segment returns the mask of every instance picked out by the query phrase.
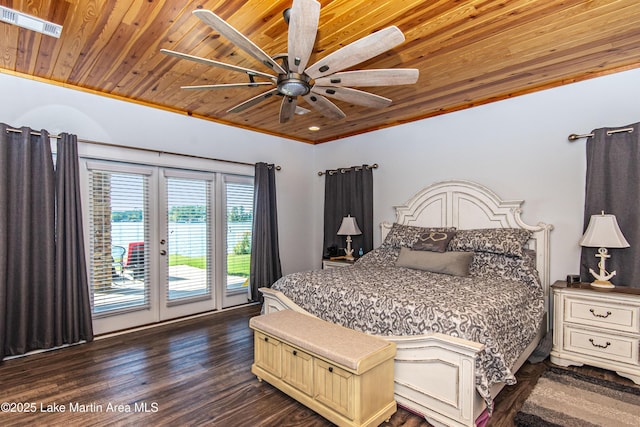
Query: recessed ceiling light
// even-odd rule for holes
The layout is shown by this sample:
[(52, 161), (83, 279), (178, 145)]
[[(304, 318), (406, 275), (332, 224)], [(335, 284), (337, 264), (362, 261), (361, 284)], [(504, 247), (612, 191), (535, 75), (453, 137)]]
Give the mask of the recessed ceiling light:
[(308, 129), (311, 131), (319, 131), (320, 129), (320, 127), (318, 126), (310, 126)]

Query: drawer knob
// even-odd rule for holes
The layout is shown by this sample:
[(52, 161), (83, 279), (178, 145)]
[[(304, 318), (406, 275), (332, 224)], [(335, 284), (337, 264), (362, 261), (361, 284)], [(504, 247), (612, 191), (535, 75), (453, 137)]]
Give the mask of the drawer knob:
[(329, 372), (333, 372), (333, 367), (329, 367), (328, 370)]
[(297, 351), (295, 350), (294, 349), (292, 353), (295, 357), (297, 355)]
[(594, 317), (605, 318), (609, 317), (612, 313), (609, 311), (608, 311), (604, 314), (600, 314), (596, 313), (594, 309), (592, 308), (590, 311)]
[(595, 343), (593, 339), (591, 338), (590, 337), (589, 342), (595, 347), (605, 349), (609, 346), (611, 345), (611, 343), (607, 341), (605, 345), (603, 345)]

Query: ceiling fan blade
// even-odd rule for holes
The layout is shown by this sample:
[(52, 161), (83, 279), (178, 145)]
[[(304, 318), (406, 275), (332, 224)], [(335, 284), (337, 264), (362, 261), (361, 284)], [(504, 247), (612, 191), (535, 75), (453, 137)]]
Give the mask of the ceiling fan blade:
[(166, 49), (161, 49), (160, 52), (165, 54), (179, 58), (188, 60), (199, 63), (229, 70), (234, 71), (245, 73), (249, 75), (264, 77), (273, 80), (276, 78), (275, 76), (265, 73), (253, 70), (220, 62), (200, 57), (187, 54)]
[(205, 90), (214, 89), (222, 89), (244, 87), (255, 87), (267, 85), (271, 86), (274, 83), (266, 82), (250, 82), (246, 83), (235, 83), (227, 84), (205, 85), (181, 86), (181, 89), (194, 90), (198, 90), (207, 89)]
[(314, 79), (337, 72), (370, 59), (402, 43), (405, 39), (403, 33), (395, 26), (391, 26), (362, 38), (351, 43), (330, 54), (317, 62), (304, 71), (306, 74)]
[(197, 17), (212, 28), (228, 39), (238, 47), (243, 50), (262, 63), (274, 71), (279, 74), (286, 74), (286, 71), (267, 54), (250, 40), (237, 30), (225, 21), (209, 10), (198, 9), (191, 12)]
[(291, 10), (288, 35), (288, 62), (290, 71), (298, 73), (302, 73), (307, 65), (315, 43), (320, 13), (320, 3), (314, 0), (294, 0)]
[(284, 96), (281, 105), (280, 114), (279, 119), (280, 123), (285, 123), (289, 121), (293, 116), (296, 110), (297, 102), (297, 97)]
[(324, 97), (320, 95), (312, 93), (303, 96), (306, 102), (307, 102), (324, 116), (329, 118), (338, 120), (346, 117), (346, 114), (338, 107), (333, 103)]
[(250, 107), (255, 105), (277, 94), (279, 89), (273, 88), (266, 92), (262, 93), (247, 100), (226, 111), (230, 113), (235, 113), (243, 111)]
[(415, 84), (419, 76), (419, 69), (372, 69), (366, 70), (340, 72), (316, 79), (315, 84), (321, 86), (348, 86), (352, 87), (369, 86), (382, 86)]
[(391, 99), (387, 98), (367, 92), (355, 89), (342, 87), (332, 87), (314, 86), (311, 90), (313, 93), (331, 97), (349, 103), (372, 108), (382, 108), (388, 106), (392, 101)]

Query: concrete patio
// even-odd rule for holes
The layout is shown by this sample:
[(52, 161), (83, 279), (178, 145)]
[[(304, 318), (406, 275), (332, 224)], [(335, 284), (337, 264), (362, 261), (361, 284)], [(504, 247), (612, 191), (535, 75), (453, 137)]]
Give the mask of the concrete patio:
[[(99, 313), (141, 306), (145, 306), (144, 293), (144, 281), (135, 277), (131, 271), (125, 269), (123, 273), (115, 274), (109, 290), (97, 291), (93, 294), (94, 313)], [(209, 292), (206, 276), (206, 270), (186, 265), (169, 266), (168, 298), (172, 301), (177, 301), (181, 299), (187, 299), (205, 295)], [(226, 291), (231, 292), (237, 292), (247, 288), (249, 279), (239, 276), (227, 276)]]

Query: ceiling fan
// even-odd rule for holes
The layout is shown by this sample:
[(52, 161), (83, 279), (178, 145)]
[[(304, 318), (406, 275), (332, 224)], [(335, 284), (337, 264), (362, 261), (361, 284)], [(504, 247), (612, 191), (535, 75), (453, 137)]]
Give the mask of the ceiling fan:
[[(352, 71), (341, 71), (363, 62), (397, 46), (405, 40), (403, 33), (395, 26), (388, 27), (353, 42), (326, 56), (314, 64), (307, 66), (315, 42), (320, 12), (320, 3), (315, 0), (293, 0), (292, 7), (283, 11), (284, 19), (289, 23), (288, 40), (288, 53), (270, 56), (236, 29), (211, 11), (200, 9), (192, 12), (195, 16), (270, 69), (275, 75), (212, 60), (166, 49), (161, 49), (162, 53), (183, 59), (246, 74), (250, 82), (211, 85), (185, 86), (180, 88), (190, 90), (269, 86), (274, 87), (231, 108), (227, 112), (238, 113), (275, 95), (283, 96), (279, 117), (280, 123), (287, 123), (299, 109), (297, 97), (302, 97), (305, 101), (323, 115), (332, 119), (341, 119), (346, 117), (345, 113), (327, 97), (366, 107), (380, 108), (390, 105), (391, 99), (349, 87), (383, 86), (412, 84), (417, 81), (419, 73), (418, 69), (376, 69)], [(257, 77), (268, 81), (256, 81)]]

